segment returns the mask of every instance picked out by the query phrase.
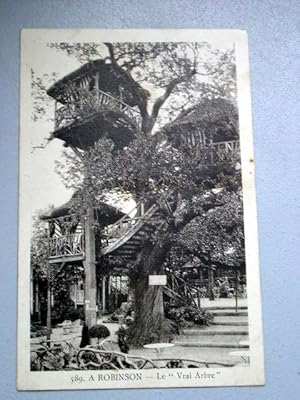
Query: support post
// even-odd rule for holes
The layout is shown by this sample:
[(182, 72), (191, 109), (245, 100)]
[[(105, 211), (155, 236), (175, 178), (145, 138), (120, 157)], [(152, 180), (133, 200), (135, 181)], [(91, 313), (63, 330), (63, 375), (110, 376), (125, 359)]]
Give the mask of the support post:
[(74, 298), (75, 296), (74, 303), (74, 308), (77, 309), (77, 284), (78, 286), (77, 280), (74, 286)]
[(58, 126), (57, 119), (57, 100), (55, 100), (54, 107), (54, 130), (56, 130)]
[(108, 311), (112, 310), (111, 309), (112, 301), (111, 295), (112, 296), (111, 279), (111, 275), (109, 275), (107, 279), (108, 279), (108, 288), (107, 301)]
[(34, 287), (32, 274), (32, 270), (31, 268), (30, 281), (30, 315), (33, 316), (35, 309), (35, 298)]
[(197, 293), (197, 304), (199, 309), (201, 309), (201, 302), (199, 290), (198, 288)]
[(211, 265), (209, 265), (208, 272), (208, 292), (209, 298), (210, 300), (214, 300), (214, 294), (213, 289), (214, 285), (214, 281), (213, 266)]
[(105, 275), (102, 279), (102, 312), (105, 313), (106, 311), (106, 277)]
[(50, 264), (51, 263), (47, 262), (47, 322), (47, 342), (49, 342), (51, 338), (52, 329), (51, 322), (51, 279)]
[(87, 212), (85, 223), (85, 261), (83, 262), (85, 271), (85, 292), (84, 303), (85, 323), (88, 328), (96, 324), (97, 320), (96, 295), (96, 266), (95, 243), (95, 236), (93, 226), (93, 219), (94, 219), (92, 207), (88, 207)]
[(237, 314), (238, 311), (238, 270), (236, 266), (235, 273), (235, 310)]
[(118, 307), (118, 276), (116, 276), (115, 279), (115, 306)]

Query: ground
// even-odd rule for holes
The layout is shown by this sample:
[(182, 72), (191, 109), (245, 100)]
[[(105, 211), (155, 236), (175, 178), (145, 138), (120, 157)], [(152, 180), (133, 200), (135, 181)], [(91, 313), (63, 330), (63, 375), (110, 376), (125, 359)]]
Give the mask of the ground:
[[(208, 299), (202, 299), (202, 306), (208, 309), (216, 314), (216, 324), (208, 327), (194, 326), (187, 329), (180, 335), (174, 338), (174, 347), (164, 349), (158, 354), (155, 349), (138, 348), (130, 348), (129, 354), (141, 356), (148, 358), (163, 358), (188, 359), (197, 361), (204, 360), (208, 362), (241, 363), (245, 366), (244, 360), (241, 354), (248, 351), (248, 333), (247, 310), (247, 299), (238, 299), (238, 313), (235, 315), (235, 299), (219, 299), (212, 301)], [(72, 341), (76, 347), (80, 342), (81, 327), (77, 328), (77, 330), (70, 333), (64, 333), (62, 327), (53, 329), (51, 340), (63, 339), (67, 341)], [(98, 323), (102, 323), (107, 326), (111, 333), (109, 338), (112, 343), (111, 350), (119, 351), (117, 343), (118, 339), (116, 333), (119, 328), (118, 323), (106, 323), (107, 316), (98, 319)], [(37, 342), (39, 339), (33, 339), (32, 342)], [(238, 351), (242, 353), (233, 354)]]

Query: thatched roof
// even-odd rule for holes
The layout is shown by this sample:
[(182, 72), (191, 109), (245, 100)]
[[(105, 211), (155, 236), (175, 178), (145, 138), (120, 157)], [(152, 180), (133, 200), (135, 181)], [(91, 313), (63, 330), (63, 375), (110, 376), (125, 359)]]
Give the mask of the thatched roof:
[(163, 128), (163, 132), (167, 134), (170, 138), (179, 134), (185, 134), (185, 132), (191, 132), (194, 130), (200, 130), (208, 135), (219, 136), (222, 141), (222, 135), (226, 141), (238, 138), (238, 115), (237, 108), (231, 101), (220, 98), (217, 99), (204, 99), (195, 105), (181, 112), (175, 120), (168, 124)]
[(140, 104), (146, 100), (149, 95), (148, 91), (144, 89), (134, 80), (130, 74), (116, 64), (108, 63), (103, 59), (98, 59), (87, 63), (64, 77), (51, 86), (47, 91), (47, 94), (57, 100), (63, 102), (63, 97), (62, 95), (66, 88), (72, 84), (78, 82), (85, 77), (95, 77), (96, 73), (99, 72), (99, 89), (113, 93), (117, 91), (120, 86), (124, 89), (124, 100), (128, 105), (133, 106)]
[[(97, 219), (103, 224), (108, 224), (113, 223), (117, 221), (125, 215), (122, 211), (110, 205), (103, 202), (99, 201), (95, 210), (96, 211)], [(80, 196), (78, 192), (76, 192), (69, 201), (58, 207), (40, 216), (41, 219), (45, 221), (62, 217), (72, 214), (74, 205), (78, 201)]]

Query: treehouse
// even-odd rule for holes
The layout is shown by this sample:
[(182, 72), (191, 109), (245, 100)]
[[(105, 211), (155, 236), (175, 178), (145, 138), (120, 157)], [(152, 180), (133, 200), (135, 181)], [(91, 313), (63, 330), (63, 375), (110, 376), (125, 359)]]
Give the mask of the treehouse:
[[(76, 306), (84, 304), (84, 299), (89, 299), (91, 286), (96, 288), (94, 299), (104, 312), (119, 307), (122, 301), (126, 301), (128, 297), (128, 261), (132, 261), (138, 253), (144, 241), (153, 229), (150, 221), (156, 210), (155, 206), (146, 208), (144, 203), (139, 203), (127, 214), (105, 203), (101, 202), (93, 209), (91, 222), (87, 216), (87, 212), (78, 217), (73, 210), (83, 202), (78, 191), (67, 203), (42, 215), (41, 219), (47, 222), (49, 227), (49, 241), (48, 254), (49, 264), (62, 266), (73, 265), (74, 273), (78, 270), (84, 270), (85, 274), (84, 284), (80, 280), (70, 287), (70, 298)], [(93, 264), (93, 275), (89, 268), (89, 264)]]
[[(86, 216), (79, 217), (73, 212), (76, 203), (80, 202), (79, 194), (75, 193), (69, 201), (61, 206), (43, 215), (41, 219), (48, 222), (49, 226), (49, 263), (74, 262), (84, 260), (86, 251), (85, 246), (85, 230)], [(93, 220), (96, 254), (98, 260), (101, 256), (100, 250), (101, 246), (101, 232), (107, 227), (119, 220), (124, 216), (123, 212), (103, 202), (99, 202), (99, 204), (93, 211)]]
[(122, 148), (128, 144), (141, 127), (141, 117), (139, 109), (144, 104), (149, 94), (123, 69), (102, 59), (89, 62), (57, 82), (48, 89), (47, 94), (55, 100), (55, 126), (52, 136), (64, 141), (66, 146), (86, 150), (101, 138), (110, 138), (115, 144), (117, 148)]
[(211, 100), (205, 99), (196, 105), (184, 111), (172, 122), (166, 125), (163, 130), (170, 142), (176, 147), (181, 148), (186, 147), (191, 149), (196, 157), (202, 156), (203, 160), (208, 164), (222, 162), (230, 160), (240, 161), (240, 147), (238, 125), (238, 116), (236, 108), (229, 100), (217, 99)]

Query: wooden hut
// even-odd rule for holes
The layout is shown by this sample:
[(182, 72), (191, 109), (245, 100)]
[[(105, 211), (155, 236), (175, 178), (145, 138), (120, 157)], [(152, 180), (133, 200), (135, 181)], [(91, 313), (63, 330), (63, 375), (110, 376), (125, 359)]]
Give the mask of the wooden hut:
[(144, 104), (148, 94), (126, 71), (116, 65), (100, 59), (88, 63), (64, 77), (49, 88), (47, 94), (55, 100), (55, 125), (52, 137), (64, 140), (65, 145), (85, 150), (94, 144), (100, 137), (107, 137), (113, 140), (116, 147), (121, 148), (131, 141), (136, 131), (141, 127), (140, 107)]

